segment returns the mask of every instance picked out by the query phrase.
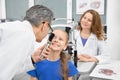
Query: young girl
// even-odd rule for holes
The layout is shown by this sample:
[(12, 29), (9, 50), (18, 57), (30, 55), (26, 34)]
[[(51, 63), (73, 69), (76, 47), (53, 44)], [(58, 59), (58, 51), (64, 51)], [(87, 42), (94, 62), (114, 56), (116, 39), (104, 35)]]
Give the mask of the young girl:
[(77, 70), (76, 68), (71, 61), (68, 60), (68, 58), (64, 52), (63, 54), (64, 49), (65, 51), (67, 47), (68, 39), (69, 39), (68, 36), (67, 32), (66, 32), (62, 30), (54, 30), (54, 32), (53, 32), (55, 35), (51, 42), (50, 49), (51, 49), (48, 59), (41, 61), (36, 63), (36, 67), (35, 69), (28, 72), (29, 75), (31, 75), (31, 80), (72, 80), (72, 77), (79, 72)]

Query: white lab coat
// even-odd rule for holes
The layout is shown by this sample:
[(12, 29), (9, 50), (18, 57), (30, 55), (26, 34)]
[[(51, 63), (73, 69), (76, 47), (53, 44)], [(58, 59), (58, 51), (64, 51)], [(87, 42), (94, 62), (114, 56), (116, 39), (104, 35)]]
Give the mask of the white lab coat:
[(86, 46), (83, 46), (80, 34), (80, 31), (76, 30), (74, 33), (75, 38), (74, 36), (75, 40), (76, 38), (76, 47), (78, 55), (81, 54), (88, 54), (95, 57), (99, 60), (99, 63), (104, 63), (108, 62), (110, 58), (110, 54), (107, 47), (106, 41), (102, 40), (98, 40), (95, 34), (91, 33), (91, 34), (88, 39), (85, 45)]
[(15, 75), (26, 70), (34, 68), (33, 67), (33, 65), (31, 61), (31, 55), (34, 51), (34, 47), (36, 39), (35, 40), (35, 36), (33, 32), (31, 24), (27, 21), (19, 22), (21, 21), (15, 21), (13, 22), (1, 23), (0, 26), (0, 80), (11, 80), (14, 76)]

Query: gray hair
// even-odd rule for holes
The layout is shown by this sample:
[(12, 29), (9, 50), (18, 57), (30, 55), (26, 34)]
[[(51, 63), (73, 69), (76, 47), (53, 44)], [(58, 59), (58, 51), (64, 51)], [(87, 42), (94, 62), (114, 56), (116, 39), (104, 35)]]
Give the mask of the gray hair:
[(36, 5), (32, 7), (26, 11), (26, 17), (25, 15), (24, 20), (28, 20), (31, 24), (36, 26), (37, 28), (42, 22), (47, 21), (48, 21), (50, 24), (53, 19), (53, 12), (48, 8), (42, 5)]

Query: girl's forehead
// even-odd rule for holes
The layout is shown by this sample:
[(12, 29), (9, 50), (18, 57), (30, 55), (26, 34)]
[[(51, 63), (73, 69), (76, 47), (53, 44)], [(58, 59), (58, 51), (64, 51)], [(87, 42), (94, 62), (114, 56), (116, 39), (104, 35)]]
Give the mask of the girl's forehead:
[(53, 33), (57, 34), (61, 34), (60, 33), (62, 34), (65, 33), (64, 31), (60, 30), (54, 30)]
[(55, 36), (65, 37), (66, 35), (66, 33), (62, 30), (55, 30), (52, 32), (56, 35)]

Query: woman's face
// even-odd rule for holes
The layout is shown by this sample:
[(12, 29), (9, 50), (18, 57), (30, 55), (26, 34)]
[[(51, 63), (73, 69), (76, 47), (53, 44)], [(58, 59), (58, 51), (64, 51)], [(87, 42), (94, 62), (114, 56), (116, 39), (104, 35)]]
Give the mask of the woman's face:
[(67, 33), (61, 30), (54, 30), (53, 32), (55, 35), (53, 39), (52, 40), (51, 49), (55, 51), (61, 51), (66, 49), (67, 47), (68, 36)]
[(88, 12), (88, 13), (85, 14), (82, 18), (80, 23), (81, 23), (82, 30), (83, 29), (91, 29), (92, 22), (93, 16), (92, 14)]

